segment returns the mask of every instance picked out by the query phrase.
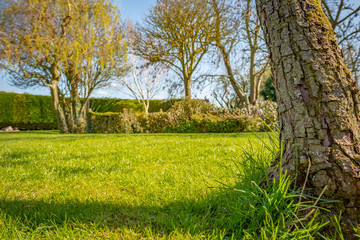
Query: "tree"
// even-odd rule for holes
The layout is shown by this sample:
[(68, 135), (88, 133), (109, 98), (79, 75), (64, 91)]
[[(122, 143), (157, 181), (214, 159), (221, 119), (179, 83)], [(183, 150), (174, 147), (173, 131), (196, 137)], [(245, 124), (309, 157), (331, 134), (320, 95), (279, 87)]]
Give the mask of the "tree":
[(134, 41), (130, 43), (136, 51), (136, 54), (151, 62), (159, 62), (168, 65), (173, 72), (180, 78), (183, 84), (186, 98), (191, 98), (191, 86), (194, 76), (194, 72), (198, 67), (202, 59), (208, 50), (213, 34), (211, 26), (208, 21), (211, 17), (211, 12), (208, 10), (206, 1), (198, 0), (158, 0), (156, 5), (145, 18), (144, 25), (138, 28), (139, 31), (134, 31)]
[(244, 12), (244, 37), (246, 44), (248, 48), (247, 51), (249, 52), (248, 75), (249, 80), (250, 84), (250, 89), (249, 100), (250, 104), (254, 105), (258, 102), (260, 95), (260, 88), (263, 80), (263, 76), (266, 71), (268, 63), (267, 61), (268, 57), (267, 53), (263, 56), (259, 57), (261, 50), (263, 49), (262, 46), (263, 41), (260, 30), (261, 29), (260, 22), (258, 16), (255, 12), (255, 8), (253, 5), (253, 0), (247, 0)]
[(238, 10), (237, 3), (233, 1), (223, 0), (212, 0), (209, 5), (214, 14), (213, 14), (215, 25), (214, 45), (218, 50), (222, 58), (223, 63), (226, 69), (228, 79), (235, 93), (239, 99), (243, 102), (248, 102), (248, 99), (243, 88), (239, 85), (237, 80), (235, 76), (235, 72), (231, 63), (231, 54), (234, 50), (235, 46), (239, 43), (240, 33), (240, 26), (241, 18), (240, 14)]
[(257, 9), (262, 25), (266, 41), (270, 54), (272, 73), (274, 77), (280, 124), (280, 139), (283, 145), (281, 164), (278, 157), (276, 165), (269, 169), (271, 177), (277, 177), (280, 172), (287, 172), (291, 177), (296, 178), (296, 185), (306, 187), (307, 193), (318, 196), (322, 193), (328, 198), (341, 200), (335, 204), (326, 206), (336, 213), (343, 210), (343, 219), (348, 220), (357, 226), (358, 208), (360, 201), (360, 146), (359, 91), (353, 78), (344, 62), (343, 55), (337, 43), (333, 29), (322, 8), (320, 0), (256, 0)]
[(360, 78), (360, 20), (359, 16), (360, 12), (360, 4), (355, 4), (345, 0), (322, 0), (322, 5), (326, 15), (328, 16), (330, 23), (336, 34), (336, 37), (340, 46), (343, 50), (345, 58), (345, 62), (347, 66), (352, 73), (354, 78), (359, 84)]
[(130, 65), (130, 69), (129, 74), (125, 77), (120, 79), (120, 84), (130, 91), (130, 95), (140, 102), (144, 105), (145, 112), (148, 113), (150, 102), (161, 90), (161, 84), (167, 71), (167, 69), (162, 65), (158, 63), (151, 64), (151, 63), (145, 61), (138, 56), (133, 55), (129, 53)]
[(0, 66), (8, 72), (14, 85), (24, 88), (41, 86), (50, 88), (53, 108), (57, 116), (59, 131), (65, 133), (80, 133), (86, 131), (86, 122), (85, 117), (90, 96), (95, 89), (108, 85), (113, 78), (124, 73), (125, 49), (125, 43), (122, 36), (122, 27), (118, 11), (112, 6), (108, 0), (56, 0), (52, 1), (30, 0), (23, 1), (13, 0), (5, 0), (0, 9), (0, 51), (1, 59)]
[[(243, 103), (255, 105), (259, 99), (260, 93), (260, 88), (263, 80), (263, 76), (267, 68), (267, 53), (262, 51), (264, 43), (261, 34), (259, 20), (255, 12), (252, 0), (248, 0), (241, 2), (234, 0), (211, 0), (209, 5), (213, 13), (214, 20), (209, 20), (215, 23), (215, 34), (213, 43), (219, 52), (226, 70), (229, 81), (237, 96)], [(236, 71), (231, 56), (240, 52), (242, 53), (242, 72)], [(239, 77), (234, 76), (237, 74), (243, 78), (247, 78), (249, 83), (249, 93), (239, 84)]]

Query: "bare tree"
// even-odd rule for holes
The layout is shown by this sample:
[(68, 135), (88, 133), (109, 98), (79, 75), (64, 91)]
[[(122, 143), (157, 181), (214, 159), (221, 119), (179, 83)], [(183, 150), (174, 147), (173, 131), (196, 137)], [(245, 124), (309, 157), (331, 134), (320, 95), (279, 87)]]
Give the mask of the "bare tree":
[[(267, 72), (266, 71), (268, 65), (267, 58), (267, 52), (264, 52), (264, 42), (260, 30), (260, 21), (255, 11), (255, 6), (253, 6), (253, 0), (247, 0), (246, 5), (244, 11), (244, 22), (243, 27), (244, 37), (246, 45), (245, 52), (248, 51), (248, 62), (247, 66), (248, 72), (248, 76), (250, 84), (250, 89), (249, 100), (250, 104), (255, 105), (258, 101), (260, 97), (260, 89), (261, 85), (264, 80), (263, 74)], [(266, 79), (269, 76), (265, 76)]]
[(247, 102), (248, 100), (247, 96), (244, 90), (239, 85), (237, 80), (235, 76), (235, 72), (231, 63), (231, 56), (236, 46), (239, 42), (240, 34), (240, 22), (242, 21), (241, 16), (238, 5), (236, 1), (222, 0), (211, 0), (210, 3), (211, 10), (214, 12), (213, 16), (214, 18), (215, 26), (214, 45), (219, 51), (224, 65), (226, 69), (228, 79), (238, 98), (243, 102)]
[(345, 58), (345, 62), (347, 66), (352, 73), (354, 78), (359, 84), (360, 78), (360, 16), (359, 18), (360, 10), (360, 3), (354, 4), (347, 0), (322, 0), (322, 5), (326, 15), (328, 16), (331, 25), (336, 33), (336, 37), (338, 41), (340, 46), (343, 50)]
[[(241, 2), (234, 0), (210, 0), (210, 6), (213, 12), (213, 16), (215, 24), (215, 33), (214, 44), (220, 53), (224, 65), (226, 70), (229, 81), (236, 94), (241, 101), (247, 104), (256, 104), (259, 98), (261, 84), (264, 78), (262, 74), (266, 73), (267, 65), (267, 54), (264, 47), (264, 42), (261, 35), (259, 19), (255, 13), (252, 0), (248, 0)], [(232, 63), (236, 61), (231, 56), (242, 54), (242, 58), (241, 71), (237, 70), (239, 67)], [(239, 80), (245, 77), (249, 80), (249, 92), (246, 92), (244, 88), (239, 84)]]
[(354, 226), (358, 226), (358, 207), (360, 203), (360, 120), (359, 115), (360, 111), (359, 90), (350, 72), (344, 62), (343, 56), (335, 37), (335, 33), (318, 0), (256, 0), (257, 9), (262, 25), (267, 45), (270, 53), (272, 70), (275, 82), (280, 124), (280, 137), (283, 147), (279, 155), (283, 157), (275, 159), (274, 166), (269, 169), (270, 176), (277, 178), (280, 172), (287, 172), (292, 178), (296, 178), (296, 184), (300, 187), (304, 187), (306, 193), (315, 196), (323, 194), (326, 198), (335, 199), (341, 201), (325, 206), (331, 209), (333, 214), (337, 214), (342, 210), (344, 222), (351, 221)]
[(53, 107), (57, 117), (60, 132), (67, 133), (77, 133), (86, 131), (85, 115), (90, 96), (95, 89), (108, 85), (113, 78), (124, 73), (125, 43), (123, 38), (122, 27), (118, 12), (108, 0), (97, 1), (93, 0), (56, 0), (52, 1), (28, 0), (23, 1), (13, 0), (5, 0), (0, 10), (0, 53), (2, 57), (0, 66), (8, 72), (12, 78), (12, 84), (24, 88), (41, 86), (50, 88)]
[(137, 55), (141, 56), (151, 62), (159, 62), (168, 65), (173, 72), (180, 78), (183, 84), (186, 98), (191, 98), (191, 85), (194, 78), (194, 73), (207, 51), (213, 36), (213, 29), (209, 23), (208, 19), (211, 19), (211, 13), (207, 7), (207, 2), (202, 0), (158, 0), (156, 5), (145, 18), (144, 25), (139, 27), (138, 30), (133, 32), (136, 36), (133, 42), (130, 42)]
[(132, 54), (129, 55), (130, 63), (130, 69), (129, 73), (126, 77), (119, 79), (121, 85), (125, 87), (129, 91), (131, 96), (138, 100), (139, 102), (143, 103), (146, 113), (148, 113), (150, 102), (162, 89), (162, 85), (164, 82), (164, 78), (168, 70), (164, 65), (157, 63), (152, 64), (146, 61), (140, 57)]

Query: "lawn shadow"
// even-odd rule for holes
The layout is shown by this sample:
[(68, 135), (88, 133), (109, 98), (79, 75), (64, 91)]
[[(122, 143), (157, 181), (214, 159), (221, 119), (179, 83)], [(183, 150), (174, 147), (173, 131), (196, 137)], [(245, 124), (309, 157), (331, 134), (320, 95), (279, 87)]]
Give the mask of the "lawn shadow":
[(22, 166), (26, 165), (31, 164), (31, 161), (29, 160), (24, 160), (24, 157), (26, 157), (31, 153), (28, 151), (16, 151), (14, 152), (8, 153), (4, 153), (1, 159), (0, 160), (0, 167), (11, 167)]
[(71, 201), (63, 203), (56, 203), (46, 202), (39, 200), (12, 200), (0, 199), (0, 213), (18, 221), (21, 225), (33, 230), (42, 226), (54, 226), (50, 229), (56, 229), (67, 224), (71, 226), (78, 224), (93, 225), (97, 225), (101, 228), (116, 230), (125, 229), (131, 229), (140, 232), (150, 228), (154, 234), (158, 234), (164, 236), (168, 235), (176, 231), (183, 230), (193, 235), (210, 233), (213, 237), (214, 233), (222, 234), (226, 231), (231, 235), (231, 229), (225, 229), (231, 226), (224, 221), (226, 217), (226, 211), (220, 211), (216, 205), (227, 198), (226, 193), (222, 193), (197, 201), (193, 200), (177, 201), (170, 202), (165, 205), (160, 206), (134, 205), (118, 205), (107, 202), (83, 201)]

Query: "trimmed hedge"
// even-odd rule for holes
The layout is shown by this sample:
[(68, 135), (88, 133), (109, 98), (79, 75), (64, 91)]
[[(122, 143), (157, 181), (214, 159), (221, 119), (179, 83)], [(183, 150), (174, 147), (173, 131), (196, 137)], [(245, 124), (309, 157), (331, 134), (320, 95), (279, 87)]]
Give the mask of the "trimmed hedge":
[(137, 114), (129, 112), (119, 113), (98, 113), (92, 112), (90, 123), (92, 131), (96, 133), (140, 133), (144, 132), (149, 133), (227, 133), (253, 131), (259, 131), (262, 125), (260, 119), (256, 119), (245, 115), (227, 115), (222, 117), (210, 114), (192, 115), (191, 119), (178, 118), (179, 116), (170, 112), (163, 112), (144, 114)]
[[(145, 111), (144, 107), (142, 103), (136, 100), (124, 99), (115, 99), (104, 98), (100, 99), (90, 99), (90, 107), (93, 112), (102, 112), (100, 113), (109, 112), (121, 112), (125, 109), (138, 113)], [(183, 99), (170, 99), (168, 100), (150, 100), (149, 111), (150, 113), (163, 111), (164, 112), (168, 111), (173, 105), (175, 103)]]
[(89, 106), (92, 111), (97, 112), (103, 113), (106, 112), (123, 112), (125, 108), (126, 109), (127, 109), (134, 112), (143, 112), (145, 111), (144, 107), (142, 103), (137, 101), (138, 100), (118, 99), (105, 99), (107, 98), (100, 99), (92, 98), (94, 99), (90, 99), (90, 103)]
[[(0, 128), (8, 126), (18, 127), (18, 128), (23, 130), (28, 129), (56, 129), (57, 127), (56, 117), (53, 111), (51, 103), (51, 96), (45, 96), (25, 94), (9, 93), (0, 91)], [(144, 105), (136, 100), (118, 99), (103, 99), (90, 99), (90, 103), (89, 105), (92, 111), (101, 113), (108, 112), (123, 112), (129, 110), (130, 112), (143, 113), (144, 111)], [(170, 108), (174, 102), (178, 101), (178, 98), (166, 101), (162, 100), (150, 100), (150, 112), (156, 112), (161, 110), (166, 111)]]
[[(165, 133), (169, 132), (180, 133), (200, 133), (204, 132), (217, 133), (268, 130), (262, 127), (260, 118), (269, 125), (276, 124), (276, 104), (271, 104), (267, 102), (260, 106), (251, 108), (251, 114), (245, 112), (240, 109), (235, 111), (219, 110), (211, 104), (205, 101), (196, 99), (189, 102), (186, 100), (174, 99), (166, 101), (158, 100), (152, 100), (150, 105), (151, 111), (157, 111), (145, 115), (143, 105), (135, 100), (107, 99), (91, 99), (90, 103), (90, 107), (94, 112), (90, 112), (88, 129), (92, 132), (103, 133), (137, 133), (141, 132), (158, 133)], [(52, 108), (50, 96), (43, 96), (0, 92), (0, 128), (8, 126), (18, 127), (20, 129), (57, 129), (56, 117)], [(270, 126), (274, 128), (277, 126)]]
[(14, 127), (18, 127), (20, 129), (56, 129), (57, 125), (55, 114), (53, 112), (51, 102), (51, 98), (48, 96), (38, 96), (26, 94), (20, 94), (12, 93), (0, 92), (0, 128), (5, 127), (10, 125)]

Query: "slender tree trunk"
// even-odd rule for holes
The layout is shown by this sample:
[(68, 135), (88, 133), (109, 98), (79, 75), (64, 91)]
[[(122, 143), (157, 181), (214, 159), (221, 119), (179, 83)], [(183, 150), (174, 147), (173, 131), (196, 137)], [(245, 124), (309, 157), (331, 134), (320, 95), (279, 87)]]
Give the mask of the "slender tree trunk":
[(250, 100), (249, 98), (250, 104), (255, 105), (257, 102), (257, 80), (255, 74), (255, 68), (256, 50), (253, 45), (250, 48), (251, 55), (250, 53), (250, 69), (249, 73), (250, 85)]
[(191, 99), (191, 78), (187, 77), (184, 79), (185, 89), (185, 98), (190, 99)]
[(69, 133), (69, 129), (67, 123), (63, 108), (61, 106), (59, 98), (58, 89), (58, 82), (53, 80), (52, 85), (49, 86), (51, 91), (51, 96), (53, 109), (55, 113), (57, 119), (58, 127), (60, 133)]
[(232, 87), (235, 92), (235, 93), (240, 100), (245, 103), (246, 101), (246, 96), (242, 90), (240, 88), (234, 76), (234, 74), (230, 63), (229, 54), (221, 43), (217, 42), (216, 45), (220, 52), (222, 56), (225, 67), (227, 71), (228, 78)]
[[(280, 139), (283, 144), (282, 172), (286, 172), (296, 179), (297, 186), (306, 185), (309, 194), (318, 195), (324, 190), (325, 197), (342, 201), (333, 205), (325, 205), (332, 209), (332, 214), (343, 210), (343, 218), (350, 220), (356, 227), (360, 204), (360, 150), (359, 91), (354, 80), (344, 63), (342, 52), (339, 48), (330, 24), (322, 9), (320, 0), (256, 0), (257, 8), (270, 54), (272, 71), (274, 77), (278, 104), (278, 111), (280, 123)], [(274, 167), (268, 170), (272, 177), (278, 177), (279, 169)]]

